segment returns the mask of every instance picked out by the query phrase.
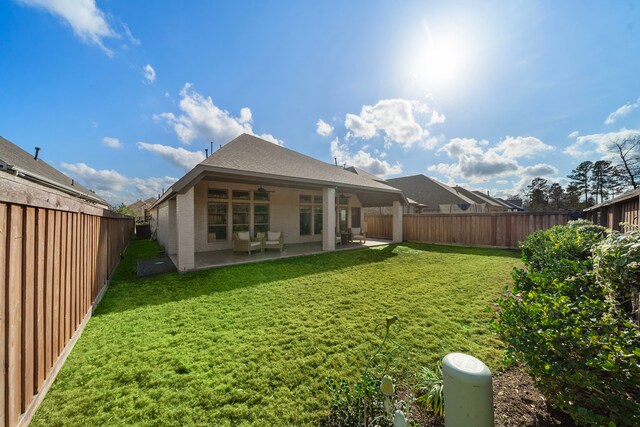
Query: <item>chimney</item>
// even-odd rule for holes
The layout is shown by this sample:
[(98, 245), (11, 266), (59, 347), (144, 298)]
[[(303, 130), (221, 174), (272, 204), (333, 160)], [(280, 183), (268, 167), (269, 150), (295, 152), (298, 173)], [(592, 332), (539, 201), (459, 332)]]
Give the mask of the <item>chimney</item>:
[(212, 155), (213, 153), (213, 141), (210, 141), (210, 151)]
[(35, 147), (35, 153), (34, 160), (38, 160), (39, 151), (42, 149), (39, 147)]
[(208, 158), (208, 149), (205, 149), (205, 158)]
[(336, 166), (338, 166), (337, 157), (334, 157), (335, 165)]
[(74, 186), (74, 179), (71, 180), (71, 185)]

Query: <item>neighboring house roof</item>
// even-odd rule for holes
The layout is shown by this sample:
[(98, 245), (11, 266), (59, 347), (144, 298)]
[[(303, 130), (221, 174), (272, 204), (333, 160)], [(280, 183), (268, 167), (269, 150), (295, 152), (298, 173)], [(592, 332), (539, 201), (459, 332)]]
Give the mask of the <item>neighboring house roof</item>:
[(511, 204), (517, 207), (522, 209), (523, 207), (523, 200), (521, 199), (507, 199), (506, 202)]
[(460, 194), (472, 200), (476, 203), (481, 204), (487, 203), (493, 205), (502, 207), (502, 205), (494, 202), (487, 197), (481, 193), (475, 192), (464, 188), (460, 186), (456, 186), (452, 188)]
[(30, 180), (51, 188), (55, 188), (66, 193), (82, 199), (108, 206), (106, 201), (79, 183), (48, 164), (40, 158), (35, 159), (33, 154), (27, 152), (11, 142), (0, 136), (0, 171), (4, 171)]
[[(511, 201), (502, 199), (503, 198), (495, 198), (510, 207), (510, 209), (515, 209), (521, 211), (525, 210), (523, 208), (523, 207), (516, 204)], [(522, 202), (521, 200), (520, 203)]]
[[(340, 187), (340, 191), (351, 190), (378, 193), (382, 192), (393, 196), (393, 199), (406, 203), (404, 195), (396, 188), (349, 171), (343, 168), (329, 164), (248, 134), (242, 134), (222, 147), (195, 167), (165, 192), (157, 204), (190, 187), (206, 175), (212, 175), (228, 181), (277, 185), (296, 185), (302, 187), (333, 186)], [(362, 206), (382, 206), (374, 204), (380, 199), (373, 196), (366, 200), (366, 194), (361, 197)]]
[(640, 188), (631, 190), (621, 195), (601, 203), (584, 209), (584, 211), (594, 210), (599, 208), (604, 207), (620, 202), (630, 199), (640, 197)]
[(474, 191), (474, 193), (480, 197), (482, 197), (489, 201), (492, 204), (506, 208), (511, 208), (508, 204), (498, 199), (491, 196), (480, 191)]
[(386, 183), (403, 191), (406, 196), (428, 207), (437, 208), (442, 204), (473, 204), (476, 202), (461, 194), (456, 193), (454, 189), (436, 180), (420, 174), (411, 176), (388, 179)]

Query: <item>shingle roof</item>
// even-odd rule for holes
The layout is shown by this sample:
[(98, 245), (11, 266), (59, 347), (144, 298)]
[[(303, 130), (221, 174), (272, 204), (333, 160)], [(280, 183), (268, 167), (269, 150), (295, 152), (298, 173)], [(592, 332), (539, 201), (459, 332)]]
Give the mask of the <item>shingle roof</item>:
[(308, 179), (348, 185), (367, 187), (395, 192), (396, 189), (353, 173), (346, 170), (280, 146), (248, 134), (243, 134), (225, 145), (202, 162), (201, 165), (281, 176), (282, 177)]
[(586, 211), (592, 210), (611, 205), (623, 201), (640, 196), (640, 188), (634, 189), (601, 203), (584, 209)]
[(506, 203), (499, 200), (498, 199), (484, 193), (480, 191), (474, 191), (475, 194), (486, 199), (491, 203), (495, 205), (507, 208), (511, 208), (511, 206)]
[(52, 186), (47, 181), (60, 186), (62, 190), (77, 196), (79, 195), (108, 205), (106, 201), (77, 182), (51, 166), (41, 159), (35, 160), (33, 154), (27, 152), (11, 142), (0, 136), (0, 163), (4, 163), (8, 167), (26, 174), (28, 179), (29, 176), (42, 184)]
[(346, 170), (350, 171), (357, 174), (369, 179), (381, 182), (386, 182), (386, 180), (381, 178), (366, 171), (361, 169), (354, 166), (351, 166), (346, 168)]
[(452, 188), (457, 192), (479, 204), (487, 203), (499, 206), (502, 206), (493, 202), (480, 193), (468, 190), (460, 186), (456, 186)]
[(420, 174), (411, 176), (388, 179), (386, 183), (403, 191), (407, 197), (432, 208), (435, 208), (442, 204), (473, 204), (475, 202), (461, 194), (456, 194), (455, 190), (436, 180)]
[(404, 200), (402, 192), (395, 188), (375, 180), (369, 179), (340, 167), (321, 161), (248, 134), (242, 134), (222, 147), (204, 160), (172, 186), (161, 198), (159, 202), (164, 201), (174, 193), (181, 191), (191, 185), (202, 174), (225, 174), (251, 177), (255, 182), (260, 182), (260, 178), (289, 182), (304, 183), (308, 185), (328, 185), (361, 190), (396, 194), (399, 200)]

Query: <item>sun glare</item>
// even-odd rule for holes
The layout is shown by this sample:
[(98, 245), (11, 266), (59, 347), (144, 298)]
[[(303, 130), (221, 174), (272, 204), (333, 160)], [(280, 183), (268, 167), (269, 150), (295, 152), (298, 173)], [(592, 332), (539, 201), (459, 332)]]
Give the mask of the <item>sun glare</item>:
[(473, 75), (473, 70), (475, 51), (474, 47), (475, 42), (462, 31), (458, 29), (431, 33), (425, 23), (423, 37), (416, 41), (415, 45), (410, 47), (405, 54), (407, 58), (405, 72), (409, 71), (413, 84), (428, 91), (435, 90), (452, 91), (459, 89), (461, 85)]

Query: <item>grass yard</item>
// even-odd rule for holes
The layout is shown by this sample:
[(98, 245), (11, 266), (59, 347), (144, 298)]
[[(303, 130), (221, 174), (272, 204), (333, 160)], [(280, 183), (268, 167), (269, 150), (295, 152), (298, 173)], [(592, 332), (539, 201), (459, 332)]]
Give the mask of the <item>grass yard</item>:
[(105, 296), (31, 423), (35, 426), (77, 425), (176, 425), (255, 426), (318, 425), (328, 410), (329, 394), (324, 382), (327, 375), (355, 381), (379, 339), (373, 333), (374, 327), (389, 315), (398, 315), (402, 329), (394, 338), (410, 350), (412, 367), (431, 365), (450, 351), (462, 351), (477, 356), (495, 370), (500, 367), (501, 343), (488, 331), (486, 307), (511, 280), (510, 271), (520, 262), (516, 251), (413, 244), (394, 245), (311, 256), (184, 274), (170, 274), (142, 279), (135, 278), (135, 259), (154, 257), (158, 249), (153, 242), (133, 241)]

